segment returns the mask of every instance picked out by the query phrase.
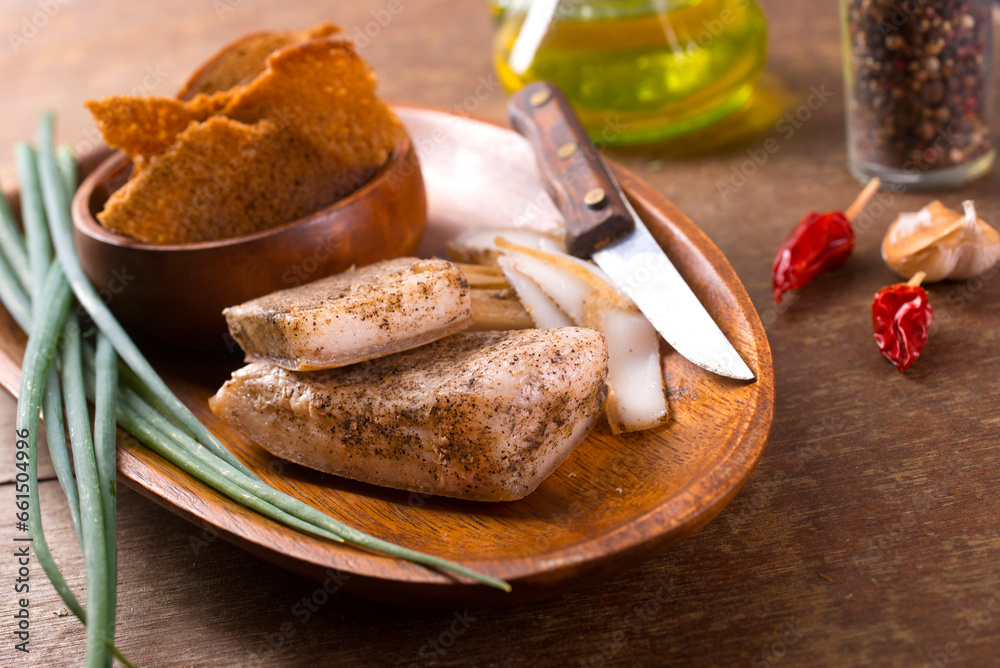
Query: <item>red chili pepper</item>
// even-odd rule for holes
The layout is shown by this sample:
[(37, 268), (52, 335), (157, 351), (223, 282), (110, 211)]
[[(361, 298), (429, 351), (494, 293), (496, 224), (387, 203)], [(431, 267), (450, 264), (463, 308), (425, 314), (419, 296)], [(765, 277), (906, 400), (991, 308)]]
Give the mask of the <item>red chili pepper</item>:
[(781, 303), (783, 293), (801, 287), (809, 282), (822, 272), (835, 269), (843, 265), (852, 253), (854, 245), (854, 234), (848, 218), (840, 211), (822, 214), (813, 212), (806, 215), (791, 234), (781, 245), (773, 263), (773, 296), (775, 303)]
[(875, 340), (882, 354), (887, 358), (901, 371), (909, 368), (921, 353), (927, 340), (933, 310), (928, 301), (927, 293), (918, 283), (924, 277), (919, 273), (910, 283), (892, 285), (882, 289), (875, 295), (872, 305), (872, 315)]
[(812, 212), (803, 217), (793, 232), (780, 246), (772, 267), (774, 301), (780, 305), (784, 292), (804, 286), (822, 272), (838, 268), (846, 262), (853, 250), (854, 244), (854, 235), (851, 223), (861, 212), (880, 186), (880, 179), (874, 177), (865, 187), (845, 213), (836, 211), (823, 214)]

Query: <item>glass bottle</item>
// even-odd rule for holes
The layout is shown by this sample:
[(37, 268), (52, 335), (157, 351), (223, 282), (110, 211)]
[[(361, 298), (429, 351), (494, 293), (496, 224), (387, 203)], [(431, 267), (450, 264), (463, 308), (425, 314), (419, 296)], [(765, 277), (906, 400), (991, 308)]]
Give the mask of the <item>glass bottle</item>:
[(511, 0), (490, 0), (490, 7), (492, 16), (497, 20), (501, 20), (503, 16), (510, 4)]
[(670, 138), (703, 128), (737, 109), (749, 96), (764, 67), (767, 48), (766, 22), (755, 0), (507, 0), (495, 41), (494, 61), (502, 83), (511, 92), (535, 80), (549, 80), (561, 87), (573, 105), (594, 140), (613, 145), (633, 144)]
[(989, 132), (992, 104), (992, 37), (991, 0), (841, 0), (849, 168), (863, 182), (877, 175), (885, 183), (908, 189), (944, 187), (962, 184), (988, 172), (996, 155)]

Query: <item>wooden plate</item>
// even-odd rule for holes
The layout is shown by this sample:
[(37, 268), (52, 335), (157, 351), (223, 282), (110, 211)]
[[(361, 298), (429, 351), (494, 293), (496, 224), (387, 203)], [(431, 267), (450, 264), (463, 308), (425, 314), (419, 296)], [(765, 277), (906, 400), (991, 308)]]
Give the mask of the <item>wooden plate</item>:
[[(514, 591), (508, 594), (404, 562), (301, 535), (250, 512), (176, 470), (120, 431), (118, 476), (127, 485), (200, 526), (212, 525), (228, 540), (261, 557), (306, 576), (375, 599), (421, 607), (510, 604), (545, 598), (592, 583), (632, 566), (692, 534), (717, 514), (734, 496), (761, 455), (772, 422), (774, 383), (771, 355), (762, 325), (741, 283), (721, 253), (697, 227), (663, 197), (624, 169), (613, 167), (641, 216), (759, 379), (748, 384), (714, 376), (687, 362), (664, 344), (662, 360), (674, 420), (658, 430), (614, 437), (603, 422), (537, 491), (521, 501), (497, 504), (464, 502), (384, 489), (313, 472), (275, 458), (220, 422), (208, 411), (206, 400), (239, 363), (208, 364), (191, 360), (159, 361), (158, 366), (177, 393), (234, 452), (270, 484), (376, 536), (458, 561), (511, 582)], [(560, 219), (540, 185), (531, 151), (521, 137), (503, 128), (433, 110), (405, 107), (397, 108), (416, 144), (428, 189), (429, 223), (421, 252), (441, 255), (445, 239), (468, 226), (531, 225), (551, 229)], [(0, 383), (13, 393), (18, 387), (24, 337), (6, 312), (0, 311)]]

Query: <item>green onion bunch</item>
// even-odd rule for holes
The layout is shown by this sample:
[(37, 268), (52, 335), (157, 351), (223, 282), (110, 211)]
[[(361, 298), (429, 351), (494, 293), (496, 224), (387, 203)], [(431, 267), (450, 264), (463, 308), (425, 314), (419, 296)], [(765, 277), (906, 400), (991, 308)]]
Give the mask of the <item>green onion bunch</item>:
[[(114, 645), (117, 571), (115, 510), (116, 504), (116, 425), (181, 470), (237, 502), (289, 527), (335, 542), (343, 542), (460, 575), (509, 591), (509, 584), (457, 564), (369, 536), (264, 483), (223, 446), (166, 385), (108, 309), (83, 272), (74, 248), (69, 204), (76, 180), (74, 159), (68, 149), (53, 149), (53, 116), (45, 114), (39, 131), (37, 152), (28, 144), (17, 145), (16, 154), (21, 190), (22, 233), (5, 198), (0, 195), (0, 301), (29, 337), (23, 359), (16, 420), (18, 448), (27, 450), (29, 485), (29, 529), (38, 561), (68, 608), (87, 626), (87, 667), (110, 667), (114, 654), (126, 665), (132, 665)], [(60, 485), (63, 490), (86, 565), (86, 609), (72, 593), (54, 561), (43, 534), (39, 510), (37, 470), (37, 437), (40, 415), (46, 421), (49, 453)], [(84, 331), (74, 306), (79, 303), (94, 324), (92, 330)], [(92, 423), (88, 400), (94, 404)]]

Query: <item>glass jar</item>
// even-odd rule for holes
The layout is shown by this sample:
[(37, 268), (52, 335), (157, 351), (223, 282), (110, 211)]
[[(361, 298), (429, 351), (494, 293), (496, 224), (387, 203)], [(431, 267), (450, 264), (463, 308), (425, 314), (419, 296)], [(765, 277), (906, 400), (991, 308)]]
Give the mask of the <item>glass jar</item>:
[(698, 130), (736, 110), (748, 98), (763, 70), (767, 49), (766, 23), (755, 0), (508, 0), (495, 41), (494, 58), (499, 77), (509, 92), (535, 80), (549, 80), (563, 89), (592, 138), (605, 144), (622, 145), (665, 139)]
[(841, 0), (845, 64), (846, 113), (849, 169), (863, 182), (877, 175), (885, 183), (908, 189), (946, 187), (965, 183), (989, 171), (996, 154), (988, 131), (992, 105), (992, 0)]

